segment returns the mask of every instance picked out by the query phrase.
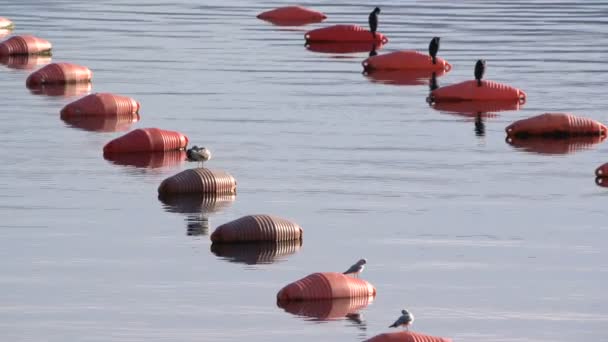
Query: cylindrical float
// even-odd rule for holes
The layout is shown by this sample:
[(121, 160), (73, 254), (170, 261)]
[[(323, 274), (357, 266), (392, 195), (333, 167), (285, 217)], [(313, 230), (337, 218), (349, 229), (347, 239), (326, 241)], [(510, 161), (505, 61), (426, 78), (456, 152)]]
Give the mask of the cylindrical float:
[(79, 96), (84, 95), (90, 93), (92, 87), (92, 83), (67, 83), (63, 84), (42, 84), (31, 87), (29, 87), (30, 93), (37, 95), (56, 96), (70, 97), (75, 96)]
[(294, 241), (262, 242), (236, 243), (212, 243), (211, 248), (211, 252), (217, 256), (233, 263), (241, 263), (249, 265), (262, 264), (269, 264), (281, 261), (298, 252), (302, 245), (302, 240), (292, 240)]
[(508, 136), (516, 136), (520, 137), (533, 136), (550, 136), (557, 137), (578, 136), (591, 135), (604, 136), (608, 133), (608, 128), (604, 125), (592, 119), (581, 117), (568, 113), (546, 113), (540, 115), (517, 121), (506, 127), (505, 130)]
[(298, 26), (320, 22), (327, 18), (325, 14), (321, 12), (303, 7), (299, 6), (286, 6), (263, 12), (256, 16), (258, 18), (264, 20), (276, 25), (283, 26)]
[(506, 141), (507, 143), (515, 148), (532, 153), (548, 155), (561, 155), (575, 153), (581, 151), (590, 149), (595, 145), (603, 142), (606, 138), (606, 136), (576, 136), (560, 138), (555, 138), (538, 136), (534, 136), (522, 138), (515, 136), (507, 136)]
[(179, 132), (166, 130), (155, 128), (143, 128), (134, 130), (107, 143), (103, 149), (104, 154), (117, 153), (142, 152), (169, 151), (183, 149), (188, 145), (188, 138), (183, 134)]
[(382, 49), (384, 45), (382, 42), (323, 42), (325, 41), (318, 42), (314, 42), (306, 42), (305, 47), (310, 51), (319, 53), (338, 54), (369, 52), (373, 50), (377, 51)]
[(71, 63), (65, 63), (52, 63), (41, 68), (29, 75), (26, 81), (27, 88), (34, 88), (44, 84), (83, 83), (90, 82), (92, 78), (92, 73), (90, 69), (86, 67)]
[(364, 71), (363, 75), (373, 82), (394, 85), (404, 86), (429, 85), (434, 72), (436, 79), (446, 74), (445, 70), (432, 71), (430, 70), (420, 70), (412, 69), (408, 70), (404, 69), (405, 70), (374, 70)]
[(21, 69), (26, 70), (33, 69), (37, 66), (50, 63), (52, 58), (50, 56), (40, 55), (5, 55), (0, 57), (0, 64), (3, 64), (10, 68), (17, 69)]
[(526, 100), (526, 93), (521, 90), (511, 86), (492, 81), (482, 80), (482, 86), (478, 86), (476, 79), (446, 86), (433, 90), (429, 96), (428, 102), (457, 101), (505, 101)]
[(274, 216), (268, 215), (248, 215), (222, 225), (217, 228), (210, 237), (212, 242), (240, 242), (263, 241), (275, 241), (298, 240), (302, 240), (303, 229), (296, 223), (289, 220)]
[(375, 287), (365, 280), (334, 272), (324, 272), (322, 273), (314, 273), (292, 283), (284, 287), (278, 292), (277, 297), (278, 301), (307, 300), (331, 299), (342, 298), (368, 297), (377, 295)]
[(344, 318), (349, 315), (355, 314), (366, 307), (373, 302), (374, 298), (373, 296), (366, 297), (362, 296), (360, 297), (335, 299), (329, 300), (292, 301), (277, 301), (277, 306), (294, 315), (314, 318), (322, 320), (334, 320)]
[(440, 57), (436, 57), (436, 63), (433, 64), (431, 56), (417, 51), (396, 51), (390, 53), (379, 55), (369, 57), (362, 62), (362, 66), (367, 70), (420, 70), (443, 71), (449, 72), (452, 67), (448, 62)]
[(0, 56), (17, 55), (44, 54), (48, 55), (51, 52), (52, 46), (50, 42), (44, 39), (30, 35), (17, 35), (19, 36), (14, 36), (0, 43)]
[(608, 163), (605, 163), (597, 168), (595, 171), (596, 176), (601, 177), (608, 177)]
[(364, 342), (452, 342), (452, 339), (448, 338), (441, 337), (437, 337), (419, 333), (410, 331), (399, 331), (397, 332), (385, 333), (372, 337)]
[(0, 29), (12, 29), (14, 26), (13, 22), (7, 18), (4, 17), (0, 17)]
[[(103, 132), (113, 132), (126, 131), (130, 129), (132, 124), (137, 122), (140, 118), (136, 112), (135, 114), (129, 114), (110, 117), (96, 116), (61, 116), (61, 119), (67, 124), (72, 127), (88, 131)], [(115, 155), (121, 155), (120, 153)]]
[(184, 193), (205, 193), (228, 194), (232, 194), (236, 193), (236, 179), (225, 171), (211, 170), (204, 168), (198, 168), (185, 170), (164, 180), (160, 185), (157, 192), (161, 195)]
[(80, 116), (105, 116), (109, 117), (128, 116), (133, 116), (138, 113), (140, 106), (139, 102), (129, 97), (108, 93), (95, 93), (84, 97), (66, 105), (61, 111), (61, 117)]
[(377, 32), (374, 36), (372, 32), (362, 27), (355, 25), (334, 25), (328, 27), (312, 30), (307, 32), (304, 37), (309, 42), (375, 42), (385, 44), (388, 42), (388, 38), (381, 33)]

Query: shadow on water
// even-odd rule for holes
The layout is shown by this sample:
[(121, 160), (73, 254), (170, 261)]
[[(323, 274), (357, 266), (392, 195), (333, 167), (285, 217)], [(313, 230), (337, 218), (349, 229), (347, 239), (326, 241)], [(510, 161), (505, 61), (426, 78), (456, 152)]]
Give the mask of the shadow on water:
[(45, 84), (29, 88), (31, 94), (38, 95), (54, 96), (71, 97), (85, 95), (90, 93), (92, 88), (92, 83), (69, 83), (67, 84)]
[(61, 116), (61, 120), (65, 122), (68, 127), (89, 131), (102, 132), (117, 132), (129, 130), (132, 124), (138, 122), (140, 118), (138, 114), (128, 115), (115, 117), (95, 116)]
[(140, 168), (152, 169), (177, 166), (183, 164), (186, 160), (186, 152), (182, 150), (177, 151), (151, 152), (112, 153), (104, 153), (104, 159), (116, 165), (129, 166)]
[(562, 155), (575, 153), (581, 151), (590, 149), (594, 147), (594, 145), (602, 143), (607, 138), (604, 136), (589, 136), (567, 137), (560, 138), (554, 137), (529, 137), (523, 138), (506, 136), (505, 142), (520, 151), (544, 155)]
[(8, 56), (0, 56), (0, 64), (4, 65), (9, 68), (15, 69), (19, 69), (28, 70), (33, 69), (41, 65), (49, 64), (53, 57), (46, 55), (10, 55)]
[(186, 235), (191, 236), (208, 235), (209, 229), (209, 215), (215, 213), (219, 212), (231, 206), (236, 199), (236, 195), (228, 195), (206, 194), (194, 193), (196, 194), (187, 194), (159, 195), (158, 199), (163, 205), (163, 209), (167, 212), (174, 213), (185, 214), (186, 218)]
[(269, 264), (285, 260), (287, 257), (296, 253), (300, 250), (302, 243), (301, 239), (292, 241), (268, 242), (234, 243), (213, 243), (210, 248), (212, 253), (218, 257), (227, 261), (235, 263), (241, 263), (249, 265), (264, 264)]

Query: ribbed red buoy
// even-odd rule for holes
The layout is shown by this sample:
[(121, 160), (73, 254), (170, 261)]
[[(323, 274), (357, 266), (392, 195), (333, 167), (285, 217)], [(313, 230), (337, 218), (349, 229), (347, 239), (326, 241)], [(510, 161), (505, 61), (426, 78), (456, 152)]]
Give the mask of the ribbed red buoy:
[(325, 42), (306, 42), (305, 47), (310, 51), (320, 53), (340, 54), (353, 53), (369, 52), (373, 50), (377, 51), (382, 49), (384, 45), (382, 42)]
[(581, 151), (590, 149), (595, 145), (603, 142), (606, 138), (606, 136), (576, 136), (560, 138), (555, 138), (538, 136), (534, 136), (522, 138), (515, 136), (507, 136), (506, 142), (512, 146), (527, 152), (550, 155), (561, 155), (575, 153)]
[(362, 66), (367, 70), (420, 70), (433, 70), (437, 71), (442, 70), (449, 72), (452, 67), (448, 62), (440, 57), (436, 57), (436, 63), (432, 64), (432, 58), (430, 55), (421, 53), (417, 51), (396, 51), (390, 53), (379, 55), (369, 57), (362, 62)]
[(343, 318), (350, 314), (355, 314), (366, 307), (373, 302), (374, 298), (373, 296), (363, 297), (345, 298), (326, 300), (294, 301), (277, 301), (277, 306), (294, 315), (310, 317), (325, 320), (333, 320)]
[(605, 163), (597, 168), (595, 171), (596, 176), (601, 177), (608, 177), (608, 163)]
[(303, 229), (297, 223), (279, 217), (267, 215), (248, 215), (222, 225), (216, 228), (210, 237), (212, 242), (239, 242), (262, 241), (273, 241), (302, 240)]
[(379, 334), (365, 341), (366, 342), (452, 342), (452, 339), (449, 338), (437, 337), (410, 331), (400, 331), (396, 332)]
[(14, 36), (0, 43), (0, 56), (15, 55), (44, 54), (50, 54), (52, 47), (51, 43), (44, 39), (30, 35), (20, 35), (18, 36)]
[(277, 262), (287, 258), (287, 257), (296, 253), (300, 250), (302, 244), (302, 240), (292, 240), (294, 241), (262, 242), (238, 243), (212, 243), (210, 251), (218, 257), (225, 259), (230, 262), (238, 263), (242, 263), (250, 265), (263, 264), (269, 264)]
[(481, 113), (482, 116), (487, 117), (487, 113), (495, 113), (505, 111), (518, 111), (525, 103), (525, 99), (520, 100), (500, 101), (463, 101), (437, 102), (431, 103), (432, 108), (439, 111), (447, 112), (453, 114), (457, 114), (469, 117), (474, 117)]
[(328, 272), (322, 273), (314, 273), (292, 283), (284, 287), (278, 293), (276, 298), (280, 301), (305, 300), (348, 298), (376, 296), (376, 291), (375, 287), (365, 280), (345, 275), (341, 273)]
[(78, 116), (132, 116), (138, 113), (140, 106), (139, 102), (129, 97), (108, 93), (94, 93), (66, 105), (61, 111), (61, 117)]
[(211, 170), (204, 168), (198, 168), (185, 170), (164, 180), (160, 185), (157, 192), (161, 195), (184, 193), (205, 193), (228, 194), (232, 194), (236, 193), (236, 179), (225, 171)]
[(35, 95), (58, 96), (62, 96), (66, 97), (79, 96), (90, 93), (92, 87), (91, 83), (66, 83), (64, 84), (42, 84), (31, 87), (29, 87), (30, 92)]
[(166, 130), (155, 128), (143, 128), (134, 130), (107, 143), (103, 148), (104, 154), (109, 153), (143, 152), (166, 151), (177, 150), (185, 148), (188, 143), (188, 138), (183, 134), (179, 132)]
[(536, 135), (543, 136), (571, 136), (594, 135), (601, 135), (605, 136), (608, 132), (608, 128), (604, 125), (594, 120), (588, 118), (580, 117), (567, 113), (546, 113), (540, 115), (517, 121), (506, 127), (506, 132), (508, 136), (532, 136)]
[(24, 69), (22, 70), (32, 69), (40, 65), (47, 64), (51, 62), (51, 57), (43, 55), (5, 55), (0, 57), (0, 64), (6, 65), (7, 67), (15, 69)]
[(14, 27), (14, 25), (12, 21), (7, 18), (3, 17), (0, 17), (0, 29), (10, 29)]
[(125, 131), (129, 130), (132, 124), (137, 122), (140, 118), (136, 112), (135, 114), (128, 114), (115, 116), (111, 117), (95, 116), (61, 116), (61, 119), (67, 124), (72, 127), (88, 131), (105, 132), (112, 132)]
[(368, 30), (362, 27), (355, 25), (335, 25), (308, 31), (305, 35), (305, 39), (309, 42), (322, 42), (320, 41), (329, 42), (374, 42), (386, 44), (388, 42), (388, 38), (384, 35), (378, 32), (374, 35)]
[(492, 81), (482, 80), (482, 85), (480, 88), (476, 80), (471, 80), (459, 83), (441, 87), (432, 91), (429, 97), (432, 102), (453, 101), (492, 101), (503, 100), (507, 101), (522, 100), (526, 100), (526, 93), (519, 89), (507, 85)]
[(286, 6), (263, 12), (256, 16), (258, 18), (270, 22), (276, 25), (285, 26), (297, 26), (320, 22), (327, 18), (327, 17), (324, 13), (314, 10), (299, 6)]
[(86, 67), (71, 63), (52, 63), (45, 66), (29, 75), (26, 81), (26, 84), (28, 88), (36, 87), (42, 84), (58, 84), (69, 83), (90, 82), (92, 78), (92, 73), (90, 69)]
[(419, 70), (413, 69), (407, 70), (374, 70), (364, 71), (363, 74), (364, 75), (373, 82), (387, 84), (404, 86), (402, 85), (428, 85), (434, 72), (436, 78), (440, 77), (446, 74), (445, 70), (432, 71), (430, 70)]

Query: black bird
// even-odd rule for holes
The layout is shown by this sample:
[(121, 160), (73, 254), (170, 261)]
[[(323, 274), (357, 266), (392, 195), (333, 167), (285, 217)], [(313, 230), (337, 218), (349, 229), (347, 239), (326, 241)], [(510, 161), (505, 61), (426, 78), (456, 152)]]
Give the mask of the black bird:
[(440, 37), (435, 37), (430, 41), (429, 48), (429, 54), (432, 58), (432, 63), (435, 64), (436, 64), (436, 56), (440, 46)]
[(195, 146), (194, 144), (194, 146), (186, 151), (186, 153), (188, 161), (193, 161), (200, 162), (202, 165), (202, 162), (207, 161), (212, 158), (211, 157), (211, 153), (208, 148)]
[(477, 80), (479, 88), (482, 84), (481, 79), (483, 78), (485, 71), (486, 61), (484, 60), (479, 60), (476, 62), (474, 74), (475, 74), (475, 79)]
[(429, 84), (430, 91), (432, 91), (438, 88), (439, 88), (437, 81), (436, 73), (434, 72), (433, 72), (430, 79)]
[(379, 7), (377, 7), (370, 13), (368, 21), (369, 22), (370, 30), (375, 40), (378, 24), (378, 14), (380, 14), (380, 10), (381, 11)]

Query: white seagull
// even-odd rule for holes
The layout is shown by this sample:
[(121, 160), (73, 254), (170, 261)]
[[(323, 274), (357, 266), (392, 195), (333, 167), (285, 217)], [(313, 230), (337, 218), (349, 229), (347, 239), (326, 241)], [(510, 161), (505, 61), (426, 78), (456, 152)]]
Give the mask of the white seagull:
[(395, 328), (401, 326), (405, 327), (409, 329), (409, 325), (413, 323), (414, 321), (414, 315), (409, 312), (405, 309), (404, 308), (401, 312), (402, 314), (393, 324), (388, 327), (391, 328)]
[(202, 163), (211, 159), (211, 154), (210, 150), (204, 147), (199, 147), (195, 145), (194, 146), (186, 151), (186, 153), (188, 161), (193, 161), (200, 162), (202, 167)]
[(360, 273), (364, 270), (364, 266), (366, 263), (367, 262), (365, 258), (364, 258), (362, 259), (361, 259), (356, 263), (350, 267), (347, 271), (346, 271), (342, 273), (346, 275), (350, 274), (354, 274), (358, 277)]

